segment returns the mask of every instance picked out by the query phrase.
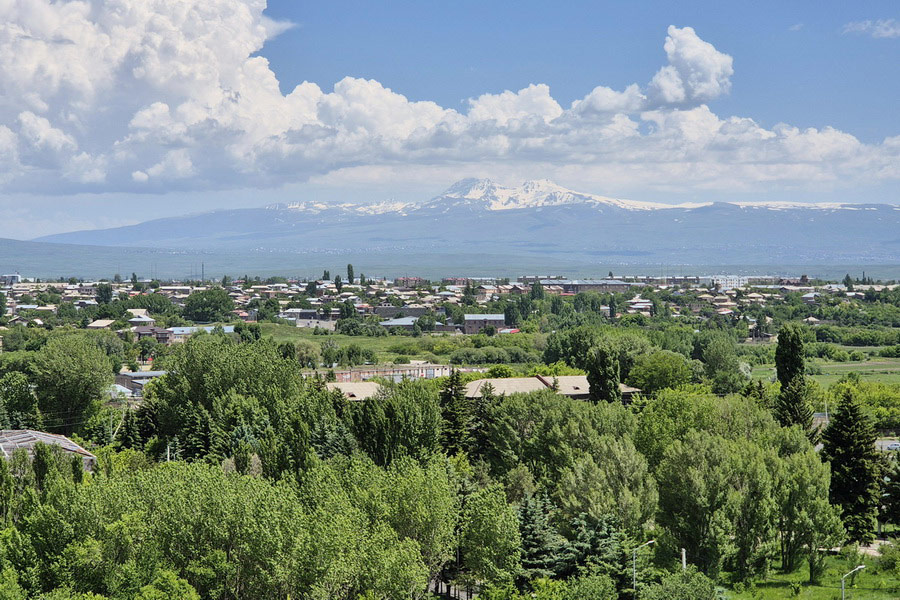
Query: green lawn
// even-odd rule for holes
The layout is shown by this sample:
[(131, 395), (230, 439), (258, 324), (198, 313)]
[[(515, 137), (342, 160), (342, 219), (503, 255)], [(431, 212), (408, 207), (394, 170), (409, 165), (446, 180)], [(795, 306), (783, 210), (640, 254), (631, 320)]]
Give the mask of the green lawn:
[[(350, 336), (338, 334), (324, 335), (314, 335), (312, 329), (272, 323), (259, 323), (263, 336), (271, 338), (278, 342), (306, 340), (320, 344), (326, 340), (331, 340), (342, 346), (354, 343), (365, 349), (371, 348), (376, 354), (379, 363), (390, 363), (395, 361), (398, 354), (388, 349), (395, 345), (418, 347), (415, 338), (392, 335), (378, 337), (358, 336)], [(413, 353), (412, 358), (424, 358), (424, 353), (419, 352), (419, 356)]]
[[(774, 570), (764, 582), (758, 582), (738, 593), (732, 590), (726, 590), (725, 598), (747, 600), (772, 600), (788, 598), (798, 598), (802, 600), (832, 600), (840, 598), (840, 577), (849, 571), (857, 564), (865, 564), (867, 568), (856, 575), (854, 585), (850, 587), (851, 579), (847, 578), (846, 599), (851, 600), (884, 600), (900, 598), (900, 574), (893, 572), (879, 572), (877, 560), (869, 557), (859, 560), (840, 557), (833, 557), (828, 559), (825, 572), (818, 585), (807, 585), (808, 570), (805, 565), (794, 573), (784, 574)], [(792, 584), (800, 584), (800, 595), (793, 596)]]
[[(826, 362), (816, 363), (822, 368), (822, 373), (810, 377), (820, 384), (827, 387), (838, 381), (844, 375), (851, 372), (857, 372), (863, 380), (867, 381), (887, 383), (900, 383), (900, 359), (896, 358), (873, 357), (872, 360), (860, 362)], [(753, 378), (768, 380), (775, 378), (775, 365), (761, 365), (753, 368)]]

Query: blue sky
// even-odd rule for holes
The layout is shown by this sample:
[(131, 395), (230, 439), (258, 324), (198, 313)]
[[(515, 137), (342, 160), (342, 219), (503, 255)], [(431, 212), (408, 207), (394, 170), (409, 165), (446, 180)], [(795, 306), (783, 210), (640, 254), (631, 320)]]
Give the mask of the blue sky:
[(298, 27), (268, 42), (262, 54), (269, 59), (286, 92), (305, 79), (326, 87), (347, 75), (375, 79), (413, 100), (433, 100), (446, 107), (463, 108), (467, 99), (488, 92), (520, 89), (531, 83), (547, 83), (560, 104), (570, 104), (600, 83), (618, 89), (650, 78), (662, 62), (662, 35), (669, 25), (692, 26), (702, 38), (735, 58), (732, 93), (713, 102), (717, 113), (750, 116), (767, 127), (783, 121), (802, 127), (835, 126), (865, 141), (880, 141), (887, 133), (900, 134), (900, 39), (882, 39), (841, 33), (846, 23), (900, 17), (900, 6), (896, 1), (730, 2), (606, 2), (570, 0), (564, 3), (532, 1), (506, 2), (304, 2), (277, 0), (269, 2), (268, 15), (296, 23)]
[(0, 8), (0, 178), (0, 235), (24, 239), (60, 231), (118, 225), (189, 212), (299, 200), (366, 202), (427, 199), (463, 176), (490, 177), (508, 185), (546, 177), (575, 190), (638, 200), (677, 202), (698, 200), (900, 202), (900, 6), (895, 2), (372, 2), (270, 0), (268, 8), (258, 0), (124, 0), (81, 3), (22, 0)]

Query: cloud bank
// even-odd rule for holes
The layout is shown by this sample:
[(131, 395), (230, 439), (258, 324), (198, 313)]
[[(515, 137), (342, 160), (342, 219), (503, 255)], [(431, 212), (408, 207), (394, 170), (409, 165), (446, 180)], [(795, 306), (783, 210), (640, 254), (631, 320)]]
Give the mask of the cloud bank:
[(750, 190), (782, 187), (846, 186), (900, 178), (900, 135), (870, 145), (834, 128), (802, 129), (783, 124), (767, 129), (748, 118), (716, 116), (706, 104), (730, 92), (734, 61), (688, 27), (669, 26), (664, 43), (665, 63), (645, 84), (634, 83), (621, 91), (600, 85), (569, 106), (561, 107), (545, 84), (470, 99), (467, 110), (458, 111), (430, 102), (414, 102), (373, 80), (346, 77), (328, 91), (306, 81), (284, 95), (266, 59), (258, 54), (267, 40), (290, 27), (264, 16), (265, 0), (71, 0), (8, 0), (0, 3), (0, 190), (17, 193), (64, 194), (83, 192), (156, 192), (280, 186), (303, 181), (381, 180), (407, 171), (452, 179), (467, 168), (492, 169), (519, 179), (536, 175), (670, 189)]

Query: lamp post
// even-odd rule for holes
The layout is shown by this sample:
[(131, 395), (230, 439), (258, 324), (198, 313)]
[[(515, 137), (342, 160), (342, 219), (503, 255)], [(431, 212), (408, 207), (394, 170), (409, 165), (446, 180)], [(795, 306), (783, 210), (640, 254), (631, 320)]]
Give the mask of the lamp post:
[(845, 600), (845, 578), (865, 568), (865, 565), (859, 565), (849, 572), (842, 576), (841, 581), (841, 596), (842, 600)]
[(636, 557), (637, 551), (644, 547), (655, 543), (655, 539), (648, 541), (641, 545), (637, 547), (633, 550), (633, 588), (635, 596), (637, 598), (636, 577)]

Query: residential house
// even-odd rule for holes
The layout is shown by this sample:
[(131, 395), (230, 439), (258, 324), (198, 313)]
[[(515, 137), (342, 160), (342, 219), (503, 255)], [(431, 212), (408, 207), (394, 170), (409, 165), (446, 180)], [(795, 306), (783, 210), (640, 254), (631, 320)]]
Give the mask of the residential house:
[(470, 335), (479, 333), (488, 326), (498, 330), (505, 327), (505, 316), (502, 314), (465, 314), (464, 317), (463, 327), (464, 333)]

